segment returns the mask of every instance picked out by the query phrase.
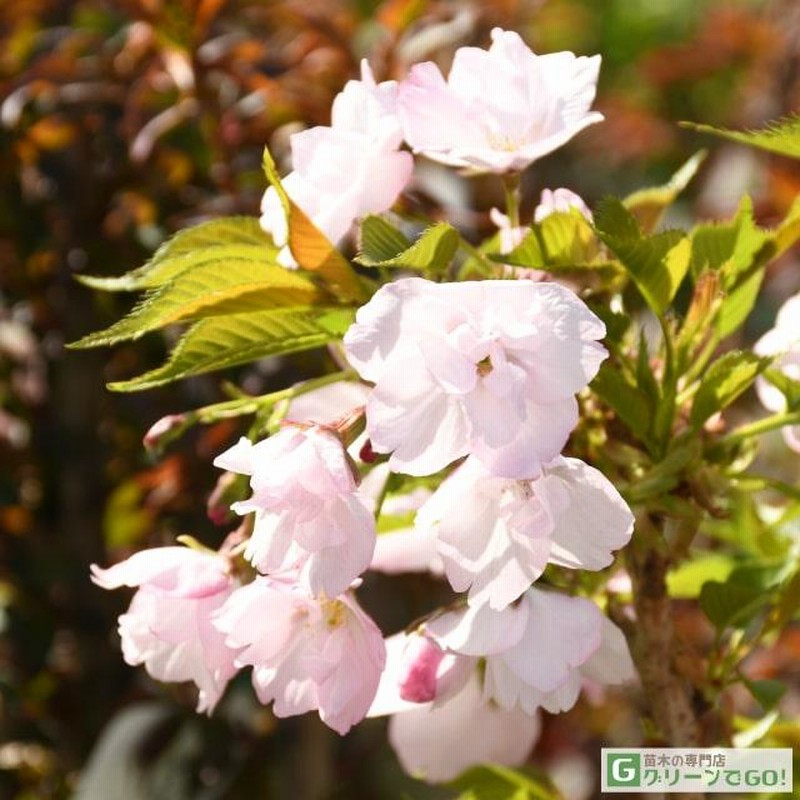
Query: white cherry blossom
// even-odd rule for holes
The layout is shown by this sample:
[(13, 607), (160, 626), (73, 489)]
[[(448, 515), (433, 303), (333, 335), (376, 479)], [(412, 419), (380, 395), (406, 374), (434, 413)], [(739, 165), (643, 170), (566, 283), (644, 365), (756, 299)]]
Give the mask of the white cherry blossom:
[(375, 545), (375, 520), (357, 492), (356, 476), (342, 444), (334, 434), (319, 426), (301, 426), (288, 424), (274, 435), (255, 444), (244, 438), (214, 461), (215, 465), (231, 471), (251, 476), (252, 497), (234, 505), (232, 509), (241, 514), (255, 513), (254, 530), (245, 550), (245, 557), (263, 573), (278, 573), (297, 569), (299, 581), (313, 594), (334, 597), (342, 593), (369, 565)]
[(280, 718), (317, 710), (323, 722), (343, 735), (365, 716), (374, 698), (385, 662), (385, 646), (379, 629), (349, 593), (334, 599), (314, 599), (295, 582), (258, 577), (254, 581), (233, 593), (215, 617), (215, 626), (224, 634), (226, 645), (237, 651), (236, 662), (237, 667), (253, 666), (252, 683), (259, 699), (264, 704), (273, 703), (273, 712)]
[(536, 56), (516, 32), (494, 29), (490, 48), (462, 47), (457, 50), (446, 82), (435, 63), (428, 62), (415, 65), (399, 89), (398, 107), (406, 140), (415, 152), (448, 165), (498, 173), (521, 170), (564, 144), (584, 128), (603, 119), (601, 114), (589, 110), (595, 96), (601, 56), (577, 57), (569, 51)]
[(530, 480), (514, 480), (494, 477), (480, 462), (471, 457), (443, 482), (417, 515), (416, 526), (423, 531), (434, 531), (438, 553), (443, 560), (446, 574), (455, 592), (469, 591), (470, 604), (488, 603), (493, 609), (502, 610), (526, 591), (550, 562), (575, 569), (600, 570), (612, 563), (613, 551), (627, 544), (633, 531), (633, 514), (615, 488), (600, 472), (577, 459), (559, 457), (544, 467), (538, 476)]
[(183, 547), (161, 547), (142, 551), (105, 570), (92, 564), (92, 580), (104, 589), (114, 589), (125, 586), (138, 588), (126, 613), (118, 619), (124, 660), (132, 666), (142, 665), (153, 678), (166, 682), (194, 682), (199, 690), (197, 711), (211, 713), (222, 695), (229, 680), (237, 670), (234, 661), (235, 652), (225, 645), (223, 636), (212, 626), (212, 616), (230, 596), (237, 584), (230, 575), (227, 561), (220, 556)]
[(376, 452), (392, 454), (389, 463), (393, 470), (416, 475), (432, 474), (471, 452), (497, 476), (527, 478), (559, 454), (577, 421), (576, 395), (594, 376), (607, 353), (599, 341), (605, 334), (605, 326), (572, 291), (555, 284), (493, 280), (438, 284), (419, 278), (405, 278), (383, 286), (359, 312), (344, 339), (348, 358), (364, 379), (376, 385), (367, 402), (367, 431)]

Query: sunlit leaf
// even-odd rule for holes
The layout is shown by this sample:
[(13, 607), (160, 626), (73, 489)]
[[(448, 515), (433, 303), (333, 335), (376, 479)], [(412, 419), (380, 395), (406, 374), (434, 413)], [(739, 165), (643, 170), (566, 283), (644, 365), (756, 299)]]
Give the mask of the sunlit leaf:
[(704, 584), (709, 581), (724, 582), (732, 572), (736, 564), (735, 560), (729, 555), (722, 553), (704, 553), (696, 556), (690, 560), (683, 563), (667, 575), (667, 585), (670, 596), (674, 598), (687, 599), (692, 599), (698, 596)]
[(645, 232), (654, 230), (666, 209), (670, 206), (689, 184), (706, 158), (707, 152), (702, 150), (694, 154), (663, 186), (643, 189), (635, 192), (624, 199), (624, 205), (635, 217)]
[(403, 233), (382, 216), (376, 215), (369, 215), (361, 220), (359, 224), (358, 254), (355, 260), (365, 266), (373, 265), (390, 260), (409, 248), (412, 244)]
[[(384, 227), (381, 231), (380, 243), (377, 239), (377, 224), (372, 223), (365, 232), (362, 228), (362, 249), (356, 259), (358, 263), (370, 267), (400, 268), (440, 272), (448, 267), (458, 249), (459, 234), (449, 223), (438, 223), (426, 229), (414, 243), (400, 251), (378, 260), (381, 255), (390, 253), (390, 244), (387, 237), (388, 233)], [(399, 243), (399, 237), (394, 237), (394, 244)]]
[(759, 357), (748, 351), (731, 351), (724, 355), (711, 365), (705, 374), (693, 402), (690, 417), (691, 424), (698, 428), (714, 414), (726, 407), (751, 386), (757, 377), (770, 363), (770, 359)]
[(697, 277), (707, 270), (718, 271), (720, 278), (720, 287), (724, 295), (714, 324), (721, 339), (731, 334), (743, 323), (754, 306), (763, 278), (765, 264), (777, 253), (770, 232), (758, 227), (754, 221), (752, 203), (749, 197), (744, 197), (735, 218), (726, 223), (698, 225), (691, 233), (693, 274)]
[(534, 223), (522, 242), (508, 254), (490, 256), (493, 260), (516, 266), (554, 271), (561, 269), (594, 269), (610, 266), (604, 262), (592, 263), (596, 251), (595, 238), (591, 225), (579, 211), (573, 210), (567, 212), (556, 212), (547, 216), (539, 223)]
[(83, 275), (76, 276), (78, 281), (93, 288), (108, 291), (131, 291), (154, 288), (170, 280), (180, 273), (212, 258), (248, 259), (261, 259), (274, 264), (277, 252), (271, 238), (262, 230), (257, 219), (250, 217), (227, 217), (199, 224), (180, 231), (162, 245), (145, 265), (125, 275), (117, 277), (103, 277)]
[(230, 367), (268, 356), (296, 352), (321, 346), (343, 335), (353, 320), (354, 314), (350, 309), (317, 307), (299, 307), (208, 318), (197, 323), (185, 333), (163, 366), (130, 380), (109, 384), (111, 390), (127, 392), (148, 389), (190, 376)]
[(148, 332), (172, 323), (214, 316), (292, 306), (311, 305), (325, 297), (310, 279), (301, 274), (267, 262), (262, 252), (260, 258), (233, 258), (226, 256), (224, 247), (208, 248), (209, 260), (201, 262), (149, 293), (133, 310), (129, 315), (105, 330), (91, 334), (71, 346), (84, 348), (108, 345), (128, 339), (136, 339)]
[(691, 250), (688, 240), (681, 231), (667, 231), (649, 236), (643, 234), (636, 220), (617, 198), (605, 198), (599, 205), (595, 213), (595, 227), (601, 239), (618, 258), (629, 274), (650, 307), (659, 316), (663, 315), (677, 291), (689, 267)]
[(756, 130), (738, 131), (689, 122), (681, 122), (683, 127), (723, 138), (759, 149), (796, 159), (800, 159), (800, 115), (793, 115), (770, 123), (764, 128)]

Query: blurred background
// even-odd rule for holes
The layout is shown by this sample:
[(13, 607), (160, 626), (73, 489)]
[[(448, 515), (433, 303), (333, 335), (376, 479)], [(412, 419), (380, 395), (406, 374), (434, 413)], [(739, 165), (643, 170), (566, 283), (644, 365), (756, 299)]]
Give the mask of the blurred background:
[[(743, 191), (752, 193), (760, 222), (775, 222), (800, 191), (800, 173), (791, 163), (680, 130), (679, 119), (746, 128), (800, 108), (800, 5), (794, 0), (498, 0), (476, 3), (416, 0), (6, 0), (0, 3), (0, 798), (171, 798), (421, 798), (453, 795), (404, 777), (387, 743), (383, 721), (369, 721), (343, 740), (310, 715), (280, 723), (253, 701), (246, 677), (234, 683), (213, 720), (195, 716), (191, 690), (156, 684), (120, 659), (115, 621), (129, 597), (100, 591), (88, 579), (88, 564), (115, 562), (140, 546), (166, 544), (183, 532), (215, 545), (232, 526), (211, 523), (206, 507), (217, 477), (210, 461), (240, 431), (235, 423), (195, 431), (157, 460), (142, 449), (142, 435), (160, 416), (221, 399), (220, 376), (211, 374), (145, 394), (113, 395), (104, 382), (136, 375), (161, 363), (167, 344), (159, 333), (109, 351), (66, 352), (64, 344), (114, 321), (134, 299), (95, 293), (74, 281), (75, 273), (114, 275), (140, 265), (171, 232), (217, 215), (256, 214), (265, 185), (259, 162), (266, 142), (285, 166), (290, 132), (329, 121), (331, 100), (368, 56), (378, 79), (401, 78), (411, 63), (432, 58), (446, 68), (456, 46), (486, 43), (492, 26), (517, 29), (538, 53), (564, 49), (604, 56), (597, 104), (607, 119), (531, 169), (524, 183), (528, 211), (544, 187), (568, 186), (592, 204), (601, 197), (663, 182), (695, 149), (710, 145), (711, 155), (674, 213), (677, 224), (698, 214), (715, 218), (731, 213)], [(532, 763), (549, 771), (568, 798), (594, 797), (599, 742), (628, 745), (640, 737), (637, 710), (611, 696), (547, 721)], [(487, 212), (500, 198), (491, 180), (465, 180), (432, 166), (421, 169), (405, 203), (411, 208), (436, 208), (476, 239), (492, 231)], [(409, 581), (374, 577), (365, 586), (364, 603), (389, 633), (434, 605), (438, 587), (420, 576)], [(314, 372), (317, 356), (307, 354), (248, 367), (232, 376), (250, 392), (264, 392)], [(748, 332), (752, 338), (769, 326), (780, 299), (800, 287), (798, 272), (788, 263), (773, 270)], [(787, 664), (800, 657), (800, 635), (782, 644)]]

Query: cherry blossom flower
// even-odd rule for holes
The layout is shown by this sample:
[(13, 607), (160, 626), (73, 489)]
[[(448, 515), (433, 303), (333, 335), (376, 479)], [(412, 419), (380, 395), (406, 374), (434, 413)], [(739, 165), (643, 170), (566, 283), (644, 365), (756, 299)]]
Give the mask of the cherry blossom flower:
[(375, 452), (392, 453), (389, 463), (393, 470), (414, 475), (430, 475), (471, 452), (497, 476), (526, 479), (559, 454), (578, 419), (575, 394), (593, 378), (608, 352), (598, 342), (605, 334), (605, 326), (573, 292), (559, 285), (528, 282), (489, 281), (437, 284), (418, 278), (405, 278), (383, 286), (359, 312), (344, 338), (348, 358), (364, 379), (376, 385), (366, 405), (368, 434)]
[[(395, 110), (397, 89), (395, 81), (376, 84), (367, 61), (361, 61), (362, 81), (350, 81), (334, 101), (331, 127), (319, 126), (294, 134), (290, 139), (293, 171), (281, 181), (289, 197), (334, 244), (343, 238), (357, 218), (370, 213), (380, 213), (391, 207), (410, 178), (414, 160), (409, 153), (399, 151), (402, 135)], [(282, 251), (278, 259), (286, 266), (297, 266), (288, 248), (288, 227), (283, 207), (274, 187), (269, 187), (263, 197), (261, 224)]]
[(483, 697), (478, 673), (474, 669), (461, 690), (442, 704), (428, 703), (392, 716), (389, 723), (389, 740), (405, 770), (430, 782), (443, 782), (452, 780), (471, 767), (488, 763), (514, 767), (523, 764), (540, 734), (540, 721), (538, 715), (530, 715), (518, 708), (507, 710)]
[(234, 654), (225, 644), (223, 636), (212, 625), (211, 616), (234, 591), (236, 584), (229, 574), (227, 561), (220, 556), (183, 547), (164, 547), (141, 551), (106, 570), (92, 564), (92, 580), (103, 588), (138, 587), (127, 612), (118, 618), (124, 660), (132, 666), (143, 664), (152, 678), (167, 682), (193, 681), (199, 688), (197, 711), (211, 713), (222, 695), (229, 680), (235, 673)]
[[(785, 302), (778, 313), (775, 326), (762, 336), (754, 346), (754, 352), (760, 356), (775, 356), (774, 367), (789, 378), (796, 381), (800, 380), (800, 294), (796, 294)], [(770, 412), (781, 413), (787, 410), (786, 398), (780, 390), (760, 375), (755, 384), (760, 401)], [(800, 452), (800, 425), (791, 425), (783, 428), (782, 433), (787, 444), (793, 451)]]
[(488, 51), (473, 47), (457, 49), (447, 81), (432, 61), (415, 65), (399, 89), (398, 108), (406, 140), (414, 151), (440, 162), (454, 166), (498, 173), (521, 170), (564, 144), (584, 128), (603, 119), (601, 114), (589, 110), (594, 100), (601, 56), (577, 57), (569, 51), (536, 56), (515, 32), (496, 29), (492, 33), (492, 44)]
[(316, 709), (323, 722), (343, 735), (365, 716), (374, 698), (385, 662), (385, 646), (380, 631), (349, 593), (334, 599), (315, 599), (304, 591), (299, 584), (259, 576), (251, 583), (236, 590), (216, 615), (215, 624), (224, 634), (228, 647), (237, 650), (236, 667), (253, 666), (252, 683), (261, 703), (273, 703), (273, 711), (277, 717), (292, 716)]
[(485, 605), (446, 613), (427, 622), (424, 629), (443, 650), (472, 658), (485, 657), (484, 694), (508, 711), (518, 707), (531, 715), (539, 706), (553, 712), (568, 710), (576, 701), (584, 678), (606, 683), (621, 683), (634, 677), (633, 667), (624, 637), (617, 627), (603, 616), (595, 604), (588, 600), (532, 588), (527, 591), (519, 604), (498, 612)]
[(369, 565), (375, 545), (374, 518), (357, 493), (356, 477), (340, 440), (332, 433), (318, 426), (300, 426), (288, 424), (274, 435), (255, 444), (244, 438), (213, 461), (216, 466), (251, 477), (252, 496), (248, 500), (232, 505), (233, 510), (240, 514), (255, 512), (254, 530), (245, 550), (245, 556), (262, 573), (278, 573), (288, 570), (298, 570), (298, 579), (309, 592), (334, 597), (342, 593)]
[(567, 188), (558, 188), (554, 190), (544, 189), (541, 194), (540, 201), (534, 212), (534, 222), (539, 223), (547, 217), (556, 212), (567, 213), (575, 209), (585, 217), (590, 223), (594, 218), (589, 208), (581, 197)]
[[(540, 719), (520, 709), (505, 710), (484, 696), (477, 658), (443, 651), (434, 640), (422, 633), (392, 635), (386, 642), (387, 660), (375, 700), (368, 715), (372, 717), (390, 715), (389, 739), (406, 771), (432, 782), (450, 781), (469, 767), (488, 762), (512, 766), (522, 764), (539, 735)], [(464, 736), (465, 729), (469, 729), (469, 736)]]
[(476, 459), (470, 458), (443, 482), (417, 515), (416, 525), (424, 530), (435, 530), (438, 551), (443, 560), (447, 576), (455, 592), (469, 591), (469, 603), (474, 604), (488, 603), (493, 609), (501, 610), (522, 595), (551, 562), (574, 569), (600, 570), (612, 563), (612, 552), (628, 543), (633, 529), (633, 515), (616, 489), (600, 472), (577, 459), (559, 457), (547, 465), (535, 479), (522, 481), (495, 477)]

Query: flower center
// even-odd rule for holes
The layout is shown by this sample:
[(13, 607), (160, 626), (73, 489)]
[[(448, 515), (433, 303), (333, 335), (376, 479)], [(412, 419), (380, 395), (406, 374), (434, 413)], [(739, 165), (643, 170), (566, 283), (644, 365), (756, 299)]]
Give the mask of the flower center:
[(491, 373), (493, 369), (493, 365), (489, 356), (487, 356), (480, 360), (476, 365), (476, 371), (479, 376), (484, 377)]
[(519, 149), (521, 143), (506, 134), (499, 134), (488, 130), (486, 134), (488, 144), (491, 149), (504, 152), (513, 152)]
[(346, 620), (346, 610), (344, 605), (341, 601), (335, 600), (325, 600), (322, 605), (322, 609), (325, 623), (331, 631), (345, 624)]

